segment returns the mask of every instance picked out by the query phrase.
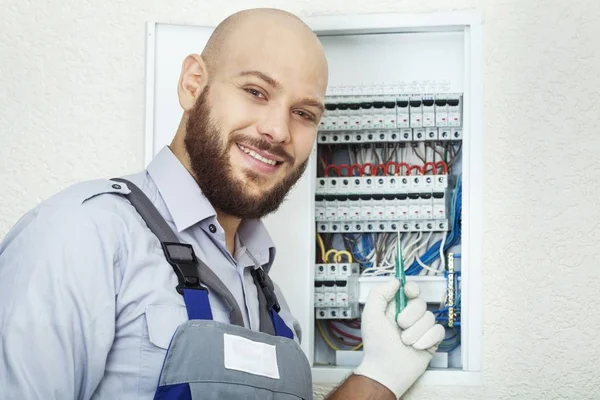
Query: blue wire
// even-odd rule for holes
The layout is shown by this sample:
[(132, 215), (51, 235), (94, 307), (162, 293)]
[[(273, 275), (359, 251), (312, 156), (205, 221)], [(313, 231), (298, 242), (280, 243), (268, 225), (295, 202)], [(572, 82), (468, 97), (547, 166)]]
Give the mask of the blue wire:
[(439, 350), (443, 350), (441, 351), (449, 353), (453, 351), (461, 345), (460, 341), (457, 343), (452, 347), (448, 349), (443, 348)]

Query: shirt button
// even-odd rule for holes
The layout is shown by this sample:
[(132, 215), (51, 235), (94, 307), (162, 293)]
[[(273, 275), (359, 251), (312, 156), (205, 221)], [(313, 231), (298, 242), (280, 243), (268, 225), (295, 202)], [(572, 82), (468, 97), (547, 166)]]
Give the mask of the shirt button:
[(211, 233), (215, 233), (216, 232), (216, 228), (214, 224), (210, 224), (209, 226), (209, 230)]
[(112, 187), (112, 188), (117, 189), (121, 189), (121, 186), (117, 184), (113, 184)]

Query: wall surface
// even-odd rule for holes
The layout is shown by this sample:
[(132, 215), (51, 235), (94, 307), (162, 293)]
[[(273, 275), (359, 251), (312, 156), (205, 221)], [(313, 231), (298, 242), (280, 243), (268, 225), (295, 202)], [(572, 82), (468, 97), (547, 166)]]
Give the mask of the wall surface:
[[(484, 177), (484, 303), (484, 384), (480, 387), (414, 387), (407, 399), (600, 399), (600, 380), (597, 375), (600, 348), (596, 340), (600, 325), (600, 312), (589, 305), (600, 285), (600, 207), (592, 205), (600, 199), (600, 166), (595, 159), (600, 152), (600, 37), (597, 23), (600, 19), (600, 1), (488, 0), (438, 0), (422, 2), (403, 0), (344, 0), (240, 1), (216, 2), (204, 0), (150, 1), (0, 0), (0, 183), (0, 238), (30, 207), (68, 185), (84, 179), (117, 176), (143, 168), (145, 24), (146, 20), (198, 24), (215, 24), (233, 11), (256, 6), (276, 6), (304, 16), (393, 12), (410, 13), (480, 8), (485, 16), (484, 87), (485, 108)], [(318, 399), (328, 388), (316, 387)]]

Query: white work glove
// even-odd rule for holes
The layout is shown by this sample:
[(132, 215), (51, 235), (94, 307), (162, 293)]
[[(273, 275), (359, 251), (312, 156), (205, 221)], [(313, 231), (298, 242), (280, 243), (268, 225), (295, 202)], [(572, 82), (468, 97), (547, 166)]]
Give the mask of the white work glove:
[(413, 282), (407, 282), (404, 288), (408, 301), (406, 307), (398, 316), (396, 325), (395, 316), (395, 296), (400, 285), (396, 278), (391, 281), (380, 285), (371, 290), (362, 314), (362, 335), (364, 350), (364, 356), (363, 360), (354, 373), (367, 377), (378, 382), (389, 389), (398, 398), (410, 388), (413, 384), (425, 371), (432, 357), (445, 335), (445, 329), (440, 325), (435, 323), (435, 317), (431, 312), (426, 310), (426, 302), (418, 298), (420, 290), (417, 284)]

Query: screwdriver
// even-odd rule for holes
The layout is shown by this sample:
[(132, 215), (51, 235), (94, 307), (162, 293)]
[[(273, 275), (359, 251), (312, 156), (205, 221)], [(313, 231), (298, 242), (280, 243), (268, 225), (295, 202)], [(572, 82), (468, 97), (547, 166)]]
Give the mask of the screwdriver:
[(404, 263), (402, 253), (400, 235), (397, 231), (397, 244), (396, 242), (397, 249), (395, 263), (395, 277), (400, 281), (400, 286), (396, 295), (396, 321), (397, 321), (398, 316), (402, 311), (406, 307), (407, 301), (406, 295), (404, 291), (404, 287), (406, 283), (406, 277), (404, 267)]

